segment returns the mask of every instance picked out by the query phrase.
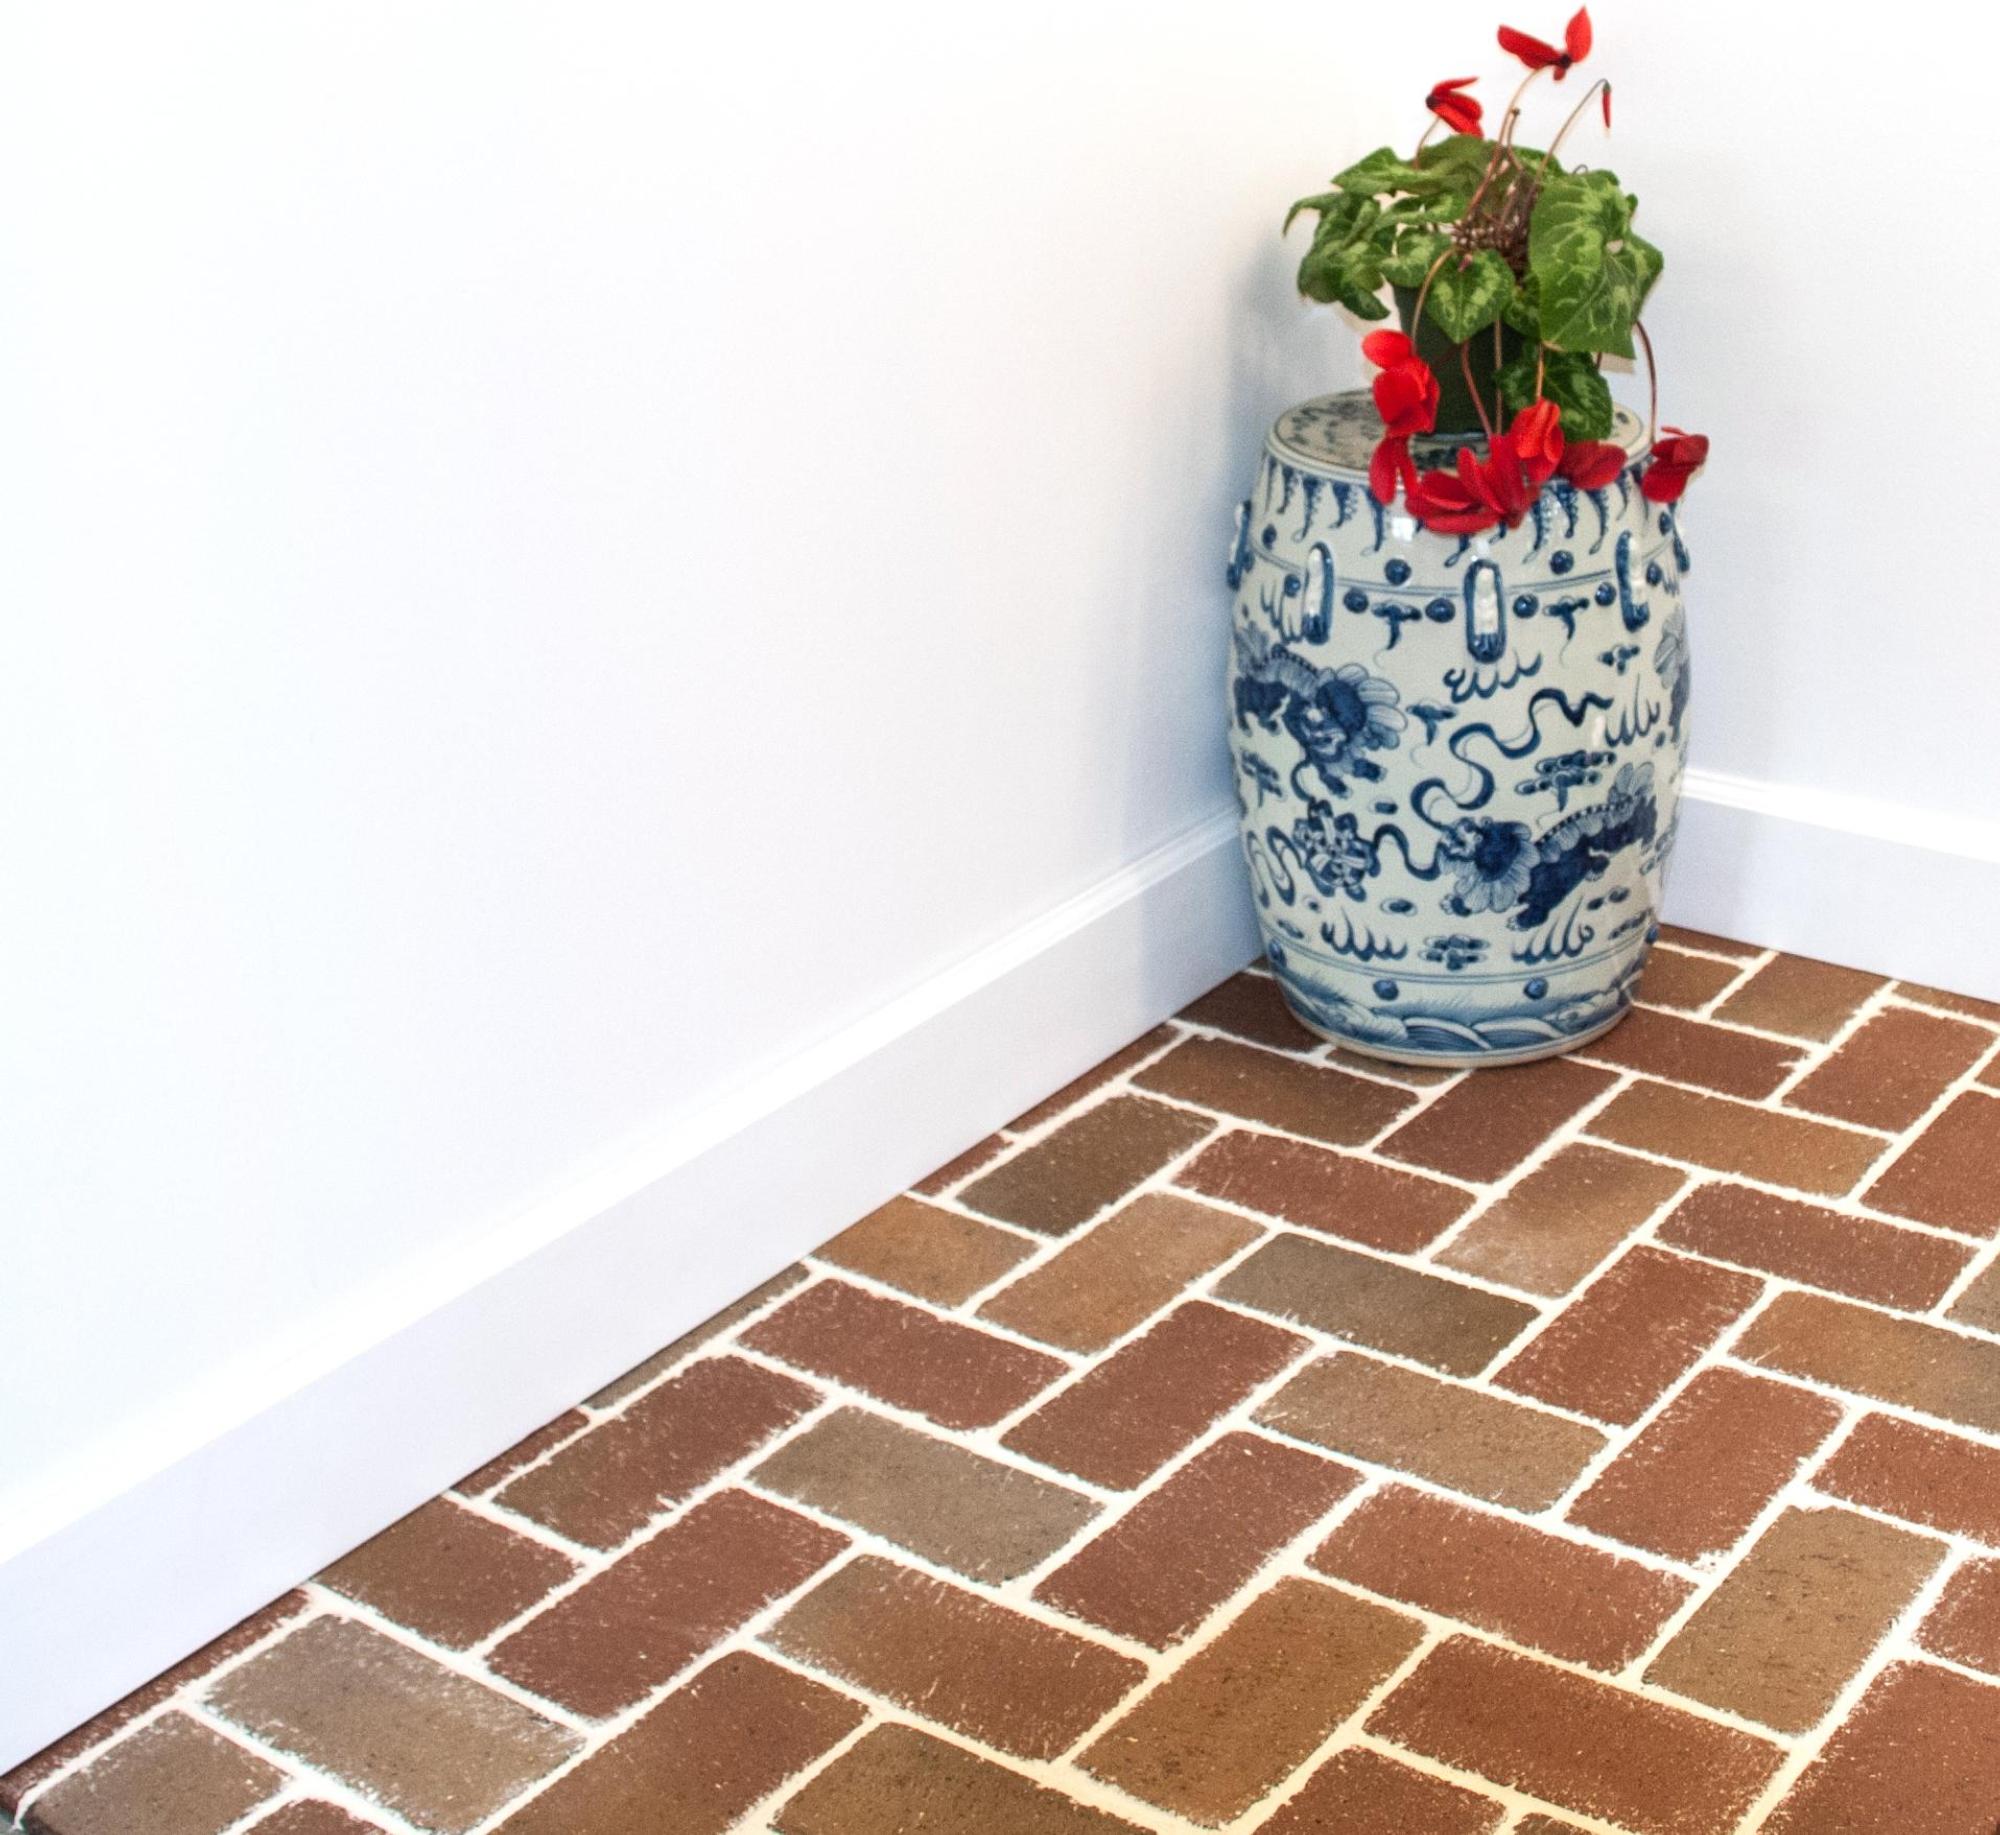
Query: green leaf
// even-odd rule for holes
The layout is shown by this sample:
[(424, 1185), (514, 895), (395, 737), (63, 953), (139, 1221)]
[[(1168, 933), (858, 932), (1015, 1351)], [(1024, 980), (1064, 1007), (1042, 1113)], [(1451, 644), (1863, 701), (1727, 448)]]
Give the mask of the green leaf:
[[(1542, 373), (1542, 394), (1559, 406), (1564, 434), (1570, 440), (1603, 440), (1611, 434), (1615, 418), (1610, 388), (1590, 354), (1552, 350), (1546, 353)], [(1517, 411), (1536, 399), (1537, 353), (1531, 346), (1501, 367), (1495, 377), (1508, 410)]]
[(1631, 231), (1636, 199), (1622, 192), (1613, 173), (1594, 171), (1548, 179), (1537, 198), (1530, 229), (1529, 266), (1538, 284), (1542, 337), (1547, 343), (1569, 351), (1633, 356), (1631, 328), (1664, 261), (1658, 250)]
[(1538, 291), (1536, 280), (1532, 272), (1522, 279), (1502, 311), (1502, 318), (1506, 325), (1534, 342), (1540, 342), (1541, 336)]
[(1431, 267), (1451, 246), (1450, 238), (1441, 232), (1418, 229), (1405, 229), (1396, 238), (1392, 250), (1383, 256), (1380, 265), (1385, 278), (1393, 285), (1409, 288), (1420, 287)]
[(1461, 343), (1494, 322), (1515, 290), (1514, 276), (1503, 258), (1491, 249), (1480, 249), (1463, 268), (1449, 260), (1432, 281), (1426, 308), (1427, 314), (1454, 343)]
[(1365, 243), (1315, 244), (1301, 263), (1298, 276), (1299, 290), (1309, 298), (1326, 303), (1339, 303), (1367, 320), (1387, 318), (1389, 309), (1376, 295), (1384, 281), (1378, 250)]
[(1424, 176), (1417, 168), (1401, 158), (1391, 147), (1384, 145), (1336, 175), (1332, 182), (1339, 189), (1358, 195), (1371, 197), (1399, 191), (1415, 191), (1424, 188)]
[(1451, 191), (1467, 196), (1476, 189), (1493, 155), (1493, 142), (1478, 136), (1454, 135), (1421, 153), (1414, 164), (1424, 187), (1432, 190)]
[(1321, 213), (1322, 219), (1330, 212), (1344, 211), (1351, 215), (1358, 210), (1366, 200), (1358, 195), (1336, 190), (1297, 200), (1287, 212), (1280, 235), (1288, 233), (1293, 222), (1301, 212), (1309, 210)]

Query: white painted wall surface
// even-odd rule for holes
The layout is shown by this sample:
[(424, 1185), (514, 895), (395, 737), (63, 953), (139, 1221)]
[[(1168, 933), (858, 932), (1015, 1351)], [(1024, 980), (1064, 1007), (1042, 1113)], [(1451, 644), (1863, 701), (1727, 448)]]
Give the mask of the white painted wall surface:
[[(498, 1266), (506, 1240), (829, 1038), (861, 1038), (876, 1012), (1223, 812), (1221, 540), (1266, 422), (1287, 401), (1361, 376), (1351, 331), (1294, 299), (1278, 213), (1352, 155), (1412, 133), (1434, 78), (1501, 68), (1486, 7), (1126, 6), (664, 8), (634, 4), (77, 4), (15, 8), (0, 39), (0, 773), (5, 807), (0, 1567)], [(1907, 161), (1977, 175), (1976, 118), (1874, 64), (1848, 36), (1715, 4), (1599, 11), (1600, 58), (1619, 75), (1619, 162), (1669, 263), (1655, 314), (1670, 417), (1712, 433), (1717, 457), (1690, 508), (1703, 767), (1976, 823), (1995, 787), (1984, 707), (2000, 656), (1988, 585), (1941, 537), (1978, 497), (1944, 490), (1907, 442), (1990, 419), (1997, 383), (1973, 178), (1912, 190)], [(501, 1398), (457, 1438), (492, 1436), (618, 1347), (536, 1341), (531, 1318), (433, 1375)], [(790, 1252), (676, 1213), (682, 1267), (742, 1285)], [(1946, 262), (1916, 300), (1842, 274), (1853, 237)], [(696, 1275), (625, 1306), (621, 1331), (677, 1331), (705, 1296)], [(365, 1506), (380, 1521), (450, 1476), (450, 1433)], [(1992, 25), (1909, 6), (1898, 33), (1951, 17), (1951, 68), (1990, 64)], [(882, 1110), (879, 1182), (964, 1111), (909, 1130)], [(1796, 887), (1759, 934), (1809, 910), (1849, 890)], [(1946, 366), (1888, 336), (1920, 310)], [(1167, 933), (1145, 946), (1185, 965), (1203, 957)], [(322, 1540), (373, 1526), (325, 1508)]]

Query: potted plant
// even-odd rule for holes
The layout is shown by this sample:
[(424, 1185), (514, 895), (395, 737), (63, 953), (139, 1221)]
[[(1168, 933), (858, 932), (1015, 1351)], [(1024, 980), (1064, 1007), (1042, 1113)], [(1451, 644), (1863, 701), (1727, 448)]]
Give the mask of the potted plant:
[[(1634, 227), (1636, 202), (1613, 173), (1574, 155), (1580, 129), (1611, 129), (1611, 85), (1588, 81), (1540, 149), (1519, 140), (1525, 104), (1562, 86), (1592, 53), (1591, 20), (1579, 9), (1558, 45), (1502, 26), (1499, 47), (1526, 68), (1490, 135), (1470, 77), (1441, 81), (1425, 99), (1433, 121), (1410, 154), (1380, 147), (1291, 209), (1317, 218), (1298, 276), (1303, 294), (1382, 325), (1362, 340), (1373, 388), (1317, 398), (1280, 415), (1239, 516), (1227, 575), (1236, 600), (1230, 712), (1244, 846), (1272, 969), (1303, 1022), (1355, 1050), (1410, 1062), (1492, 1065), (1555, 1054), (1601, 1034), (1625, 1014), (1656, 928), (1685, 759), (1689, 676), (1678, 501), (1708, 453), (1703, 437), (1657, 426), (1657, 379), (1642, 313), (1664, 261)], [(1614, 402), (1604, 365), (1644, 357), (1648, 420)]]

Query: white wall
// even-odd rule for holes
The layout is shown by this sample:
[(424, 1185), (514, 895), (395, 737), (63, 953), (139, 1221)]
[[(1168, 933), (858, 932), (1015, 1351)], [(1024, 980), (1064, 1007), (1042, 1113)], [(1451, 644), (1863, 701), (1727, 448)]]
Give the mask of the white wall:
[[(1285, 202), (1415, 118), (1431, 79), (1499, 66), (1486, 7), (1117, 6), (694, 8), (601, 4), (79, 4), (16, 8), (0, 45), (0, 572), (6, 943), (0, 1563), (416, 1315), (515, 1227), (758, 1078), (1229, 808), (1219, 716), (1221, 535), (1264, 425), (1289, 399), (1359, 379), (1352, 334), (1295, 299), (1275, 224)], [(1978, 819), (1994, 787), (1982, 713), (2000, 654), (1987, 586), (1942, 539), (1978, 496), (1941, 492), (1900, 431), (1977, 427), (1995, 404), (1990, 265), (1974, 230), (1978, 124), (1829, 31), (1796, 43), (1777, 18), (1717, 6), (1600, 10), (1601, 59), (1619, 75), (1620, 163), (1670, 261), (1656, 314), (1669, 414), (1717, 440), (1692, 512), (1705, 767)], [(756, 1262), (685, 1215), (693, 1266)], [(1950, 67), (1990, 63), (1986, 26), (1953, 28)], [(525, 1321), (520, 1367), (581, 1354)], [(1864, 546), (1861, 521), (1906, 509), (1917, 535)], [(1947, 368), (1883, 335), (1920, 314)], [(1935, 252), (1919, 296), (1880, 250)], [(659, 1337), (686, 1323), (693, 1290), (657, 1294)], [(491, 1345), (456, 1380), (505, 1387)], [(1962, 179), (1913, 190), (1910, 153)]]

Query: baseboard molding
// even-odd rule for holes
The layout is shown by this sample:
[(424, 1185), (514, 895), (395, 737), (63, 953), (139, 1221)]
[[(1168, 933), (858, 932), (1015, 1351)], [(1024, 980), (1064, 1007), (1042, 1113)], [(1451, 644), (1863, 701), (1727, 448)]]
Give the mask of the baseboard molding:
[(1966, 821), (1880, 801), (1691, 770), (1685, 784), (1680, 836), (1665, 904), (1674, 922), (1726, 936), (1749, 938), (1799, 954), (2000, 1000), (2000, 823)]
[(285, 1357), (149, 1418), (145, 1432), (0, 1531), (0, 1771), (18, 1763), (595, 1389), (1150, 1026), (1251, 958), (1257, 937), (1230, 812), (1205, 821), (1064, 904), (633, 1149), (559, 1197), (399, 1279)]

